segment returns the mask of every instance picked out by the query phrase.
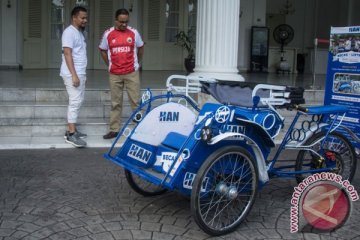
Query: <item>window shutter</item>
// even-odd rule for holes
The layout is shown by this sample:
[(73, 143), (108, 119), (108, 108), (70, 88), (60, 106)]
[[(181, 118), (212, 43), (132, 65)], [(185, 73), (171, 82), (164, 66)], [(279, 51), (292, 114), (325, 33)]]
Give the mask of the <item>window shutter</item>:
[(148, 25), (148, 40), (157, 41), (159, 41), (160, 37), (160, 0), (150, 0), (148, 6), (148, 19), (147, 23)]
[(107, 29), (114, 25), (113, 21), (114, 21), (113, 1), (114, 0), (101, 0), (100, 2), (100, 6), (99, 17), (100, 15), (99, 24), (99, 29), (100, 33), (102, 33)]
[(41, 29), (42, 17), (42, 11), (41, 6), (42, 8), (41, 0), (29, 0), (28, 19), (28, 37), (31, 38), (41, 38), (41, 33), (42, 33)]

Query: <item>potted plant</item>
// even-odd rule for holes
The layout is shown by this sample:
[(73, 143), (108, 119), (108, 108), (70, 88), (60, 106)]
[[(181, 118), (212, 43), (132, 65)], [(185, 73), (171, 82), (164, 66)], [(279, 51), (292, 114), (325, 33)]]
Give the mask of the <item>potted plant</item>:
[(177, 32), (179, 33), (175, 35), (176, 41), (175, 45), (177, 45), (183, 48), (187, 51), (188, 54), (184, 61), (185, 69), (186, 67), (187, 72), (193, 72), (193, 70), (195, 66), (195, 60), (194, 49), (192, 41), (190, 36), (191, 32), (191, 30), (189, 30), (187, 34), (185, 31), (183, 31)]

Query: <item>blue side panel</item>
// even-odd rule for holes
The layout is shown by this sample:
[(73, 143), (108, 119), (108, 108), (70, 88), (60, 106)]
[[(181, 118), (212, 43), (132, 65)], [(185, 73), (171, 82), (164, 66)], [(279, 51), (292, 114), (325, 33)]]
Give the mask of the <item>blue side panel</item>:
[(125, 159), (130, 163), (137, 166), (147, 168), (152, 167), (156, 159), (156, 155), (155, 155), (157, 148), (157, 147), (146, 144), (132, 140), (133, 141), (126, 141), (121, 149), (116, 156), (116, 157), (121, 159)]

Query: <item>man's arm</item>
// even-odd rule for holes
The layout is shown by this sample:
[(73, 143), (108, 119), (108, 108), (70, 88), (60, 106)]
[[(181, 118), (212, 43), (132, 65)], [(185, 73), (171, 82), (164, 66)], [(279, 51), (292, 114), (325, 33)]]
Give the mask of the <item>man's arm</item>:
[(143, 46), (139, 48), (137, 54), (138, 62), (141, 63), (143, 58), (144, 50), (144, 46)]
[(100, 53), (103, 60), (107, 67), (109, 64), (109, 59), (108, 61), (107, 51), (105, 50), (100, 49)]
[(74, 65), (72, 54), (72, 49), (68, 47), (63, 47), (63, 50), (66, 64), (72, 76), (73, 85), (74, 87), (78, 87), (80, 85), (80, 81), (76, 72)]

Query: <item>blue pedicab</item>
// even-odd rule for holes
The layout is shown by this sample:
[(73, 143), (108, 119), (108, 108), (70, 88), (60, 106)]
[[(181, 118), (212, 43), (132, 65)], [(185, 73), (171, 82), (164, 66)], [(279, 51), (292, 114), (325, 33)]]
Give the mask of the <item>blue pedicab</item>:
[[(137, 192), (145, 196), (156, 196), (171, 189), (190, 197), (192, 214), (196, 222), (202, 230), (211, 235), (221, 235), (234, 231), (250, 212), (257, 193), (272, 177), (295, 177), (299, 183), (309, 175), (320, 172), (334, 172), (351, 181), (356, 168), (356, 153), (351, 143), (339, 130), (348, 132), (357, 142), (357, 137), (341, 124), (348, 109), (344, 106), (321, 106), (301, 107), (296, 104), (303, 103), (303, 89), (272, 85), (260, 84), (252, 86), (248, 83), (239, 83), (235, 86), (224, 85), (212, 79), (174, 75), (167, 79), (168, 92), (154, 97), (149, 90), (144, 93), (139, 107), (127, 121), (105, 157), (125, 169), (125, 176), (130, 186)], [(284, 118), (279, 114), (280, 109), (292, 109), (297, 112), (274, 155), (273, 159), (268, 159), (270, 151), (275, 148), (275, 140), (284, 126)], [(200, 110), (191, 95), (202, 90), (214, 96), (220, 103), (205, 103)], [(292, 166), (281, 164), (278, 159), (282, 151), (290, 149), (298, 152)], [(178, 83), (183, 82), (184, 86)]]

